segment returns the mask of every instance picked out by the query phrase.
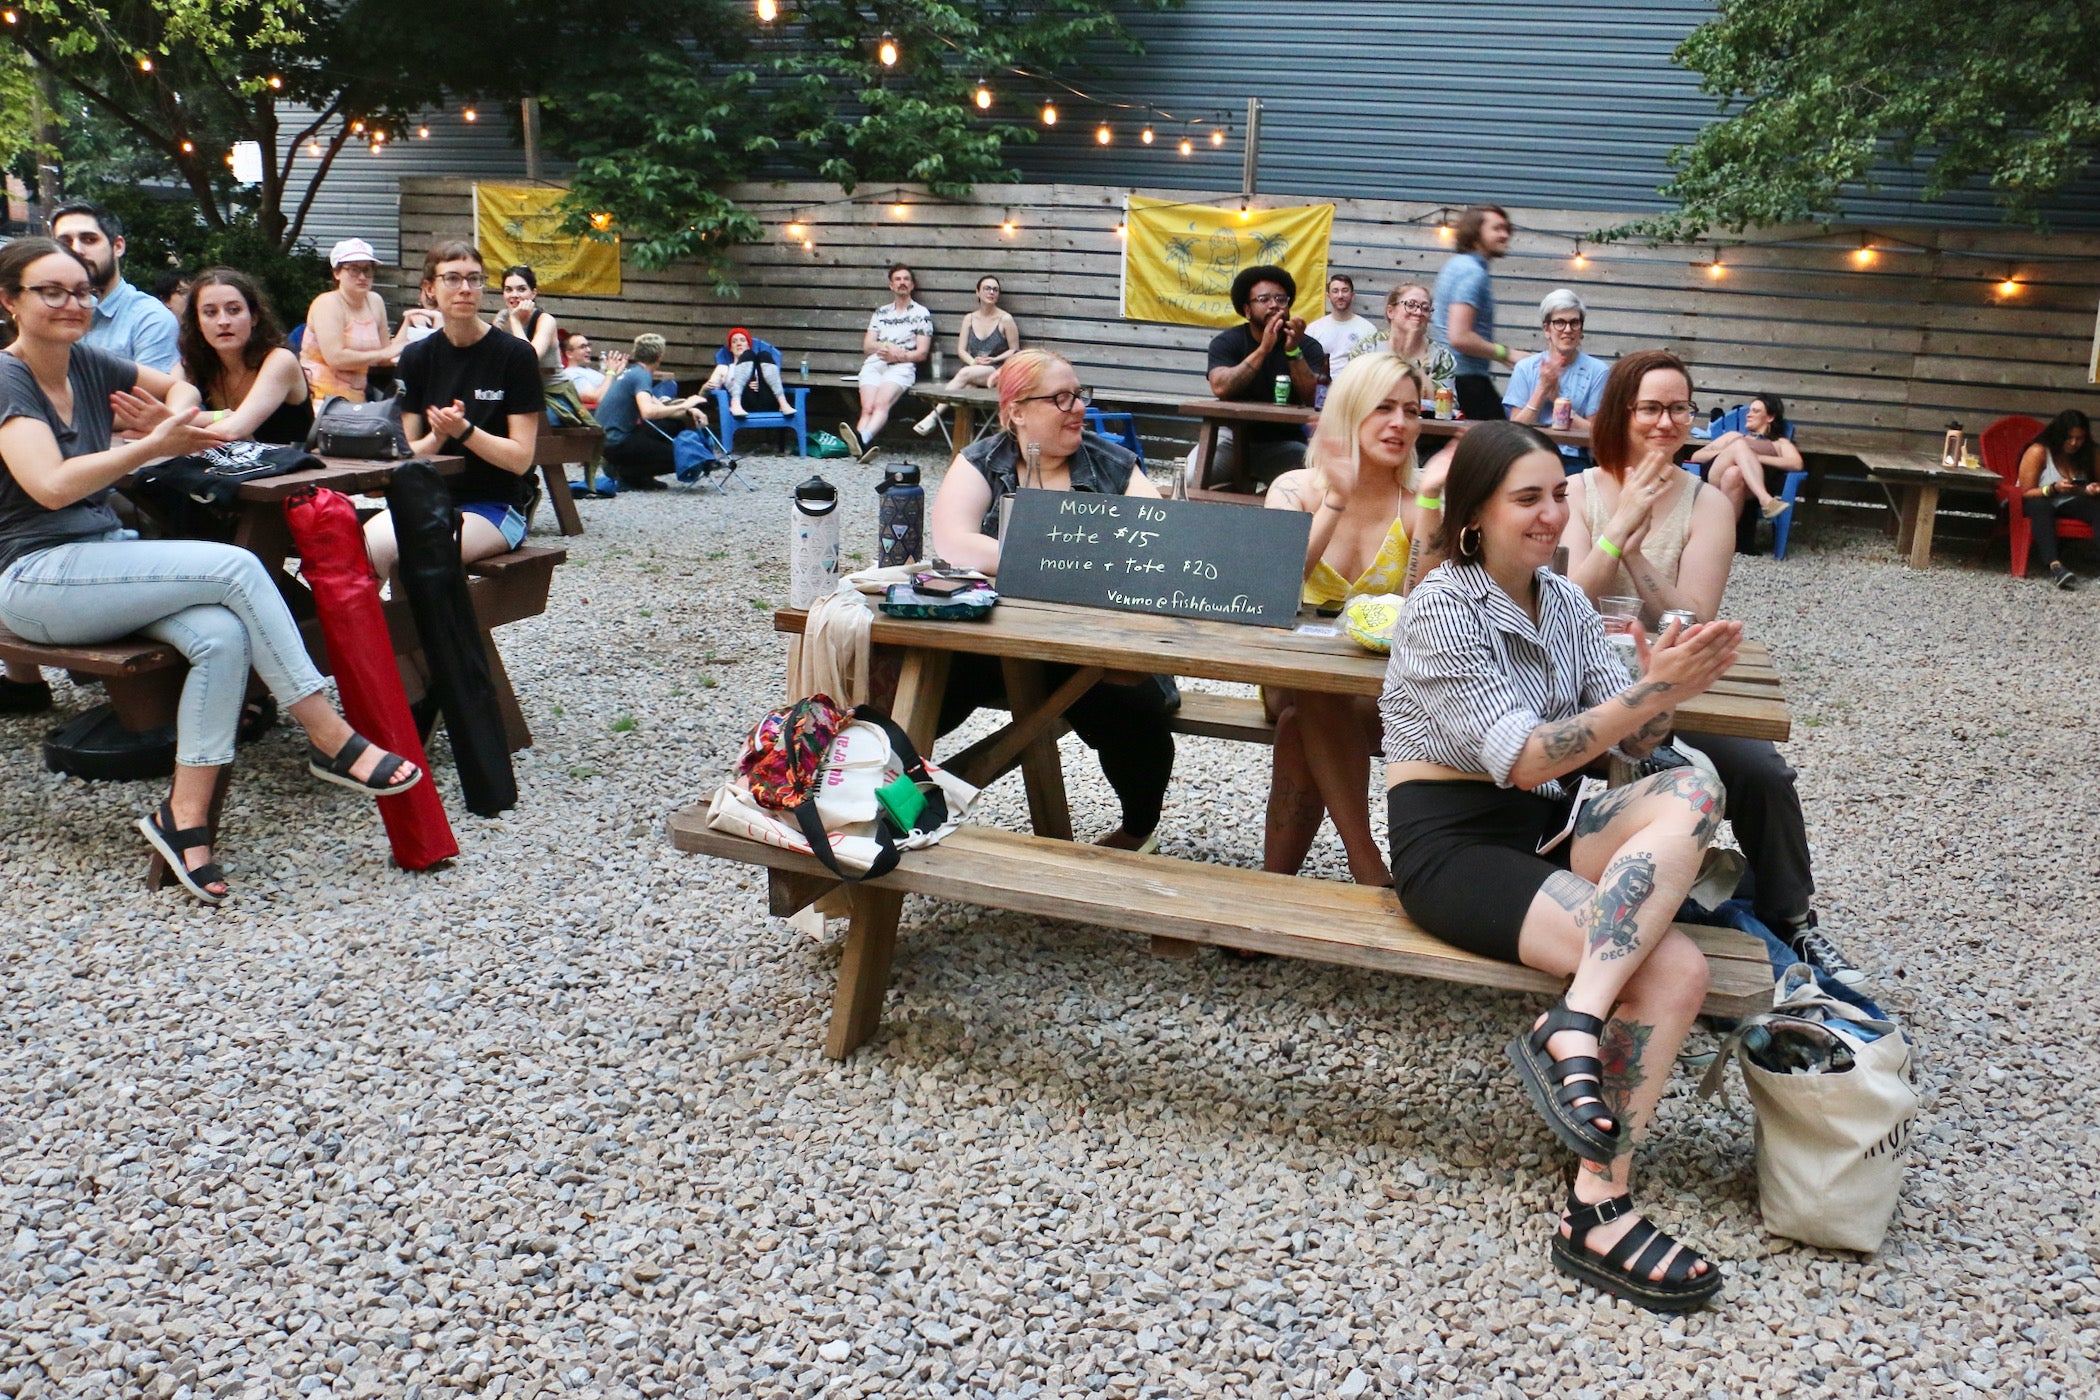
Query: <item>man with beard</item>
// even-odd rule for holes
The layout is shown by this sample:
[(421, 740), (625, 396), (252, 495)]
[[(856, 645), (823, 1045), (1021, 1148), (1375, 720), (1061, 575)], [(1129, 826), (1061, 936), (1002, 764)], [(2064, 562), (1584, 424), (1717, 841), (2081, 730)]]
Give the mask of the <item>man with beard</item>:
[(89, 202), (75, 201), (60, 205), (52, 218), (52, 235), (88, 265), (99, 302), (93, 311), (92, 326), (79, 343), (166, 372), (174, 372), (179, 359), (177, 319), (166, 305), (123, 279), (120, 267), (126, 244), (121, 222), (107, 210)]

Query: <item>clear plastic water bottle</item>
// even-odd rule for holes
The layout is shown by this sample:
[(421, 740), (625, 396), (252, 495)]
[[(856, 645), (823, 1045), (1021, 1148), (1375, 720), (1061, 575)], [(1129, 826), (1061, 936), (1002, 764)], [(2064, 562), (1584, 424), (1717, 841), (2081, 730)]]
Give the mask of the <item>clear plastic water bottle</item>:
[(809, 378), (810, 368), (808, 356), (805, 354), (800, 361), (800, 376), (803, 382), (807, 382)]

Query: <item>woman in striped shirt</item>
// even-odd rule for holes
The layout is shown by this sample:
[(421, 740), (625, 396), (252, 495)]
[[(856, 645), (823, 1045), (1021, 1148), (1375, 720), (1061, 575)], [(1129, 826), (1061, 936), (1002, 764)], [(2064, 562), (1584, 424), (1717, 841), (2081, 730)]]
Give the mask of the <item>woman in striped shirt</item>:
[(1512, 1041), (1508, 1051), (1546, 1123), (1582, 1160), (1552, 1252), (1556, 1268), (1656, 1311), (1694, 1308), (1720, 1291), (1721, 1271), (1638, 1215), (1628, 1198), (1633, 1146), (1648, 1124), (1678, 1049), (1702, 1003), (1708, 978), (1703, 954), (1670, 926), (1721, 816), (1718, 787), (1696, 770), (1678, 769), (1606, 792), (1579, 808), (1568, 780), (1613, 749), (1644, 754), (1668, 732), (1674, 706), (1705, 691), (1734, 664), (1742, 627), (1730, 621), (1671, 628), (1643, 652), (1643, 676), (1627, 676), (1581, 589), (1549, 569), (1568, 515), (1566, 479), (1552, 442), (1525, 424), (1480, 423), (1460, 440), (1445, 488), (1441, 543), (1449, 557), (1417, 586), (1397, 628), (1382, 701), (1393, 872), (1403, 907), (1428, 933), (1478, 953), (1574, 978), (1565, 999)]

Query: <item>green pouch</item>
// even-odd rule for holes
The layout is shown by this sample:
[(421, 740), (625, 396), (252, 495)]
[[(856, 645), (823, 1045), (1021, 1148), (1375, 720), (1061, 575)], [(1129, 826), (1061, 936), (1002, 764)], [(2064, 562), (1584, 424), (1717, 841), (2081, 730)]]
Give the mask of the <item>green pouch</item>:
[(830, 433), (819, 430), (808, 433), (810, 456), (814, 458), (844, 458), (850, 455), (849, 449), (843, 440)]
[(909, 774), (902, 773), (877, 789), (875, 795), (881, 808), (895, 824), (900, 832), (908, 834), (916, 829), (915, 825), (927, 806), (927, 798)]

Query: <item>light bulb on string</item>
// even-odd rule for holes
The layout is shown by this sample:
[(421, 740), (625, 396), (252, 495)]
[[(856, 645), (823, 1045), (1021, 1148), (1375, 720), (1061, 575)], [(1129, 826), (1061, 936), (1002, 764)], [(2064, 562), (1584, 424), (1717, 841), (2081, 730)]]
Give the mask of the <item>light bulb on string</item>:
[(1113, 137), (1111, 128), (1105, 121), (1097, 128), (1096, 137), (1097, 143), (1103, 146), (1111, 145)]
[(267, 81), (269, 87), (273, 90), (281, 90), (283, 85), (283, 81), (281, 77), (276, 75), (271, 75)]
[(365, 130), (365, 123), (362, 121), (354, 121), (351, 129), (354, 134), (362, 134)]
[(1041, 113), (1041, 122), (1047, 126), (1054, 126), (1058, 119), (1058, 113), (1054, 103), (1045, 101)]
[(429, 135), (429, 130), (427, 126), (419, 126), (417, 132), (418, 139), (427, 139)]
[(1010, 237), (1016, 232), (1016, 225), (1012, 211), (1010, 207), (1005, 210), (1001, 228), (1003, 234)]
[(1718, 247), (1712, 253), (1707, 266), (1708, 277), (1712, 280), (1720, 280), (1724, 275), (1724, 267)]
[(799, 221), (794, 221), (787, 224), (786, 233), (790, 239), (801, 239), (806, 232), (805, 225)]
[(1997, 285), (1997, 294), (2002, 298), (2008, 298), (2017, 294), (2020, 289), (2020, 285), (2013, 270), (2008, 268), (2005, 276)]
[(898, 61), (899, 51), (894, 35), (886, 31), (881, 37), (878, 45), (877, 54), (879, 61), (886, 67), (894, 67)]
[(1437, 229), (1437, 234), (1440, 241), (1449, 242), (1454, 238), (1454, 230), (1451, 224), (1448, 209), (1439, 210)]
[(138, 59), (138, 66), (142, 72), (146, 72), (150, 73), (153, 69), (153, 62), (151, 58), (141, 54)]
[(478, 119), (478, 114), (475, 108), (471, 107), (467, 107), (462, 111), (463, 120), (469, 123), (475, 123)]
[(902, 220), (908, 218), (908, 205), (899, 198), (892, 204), (891, 211), (896, 219)]
[(802, 247), (807, 251), (813, 252), (813, 241), (809, 239), (805, 238), (802, 243)]
[(1191, 156), (1193, 152), (1193, 143), (1191, 139), (1185, 136), (1179, 141), (1179, 154), (1185, 158)]
[(1572, 266), (1577, 269), (1581, 269), (1587, 266), (1588, 260), (1583, 251), (1581, 239), (1576, 239), (1571, 260)]
[(193, 143), (188, 140), (181, 141), (181, 150), (185, 153), (193, 153), (195, 148)]
[(778, 12), (776, 0), (757, 0), (756, 7), (757, 17), (761, 23), (771, 23), (777, 18)]
[(975, 104), (980, 111), (989, 110), (992, 104), (993, 96), (990, 90), (981, 78), (977, 83), (974, 98)]
[(1251, 212), (1248, 199), (1243, 195), (1240, 206), (1239, 217), (1244, 222), (1251, 220)]
[(308, 148), (308, 154), (313, 157), (317, 157), (321, 155), (321, 148), (318, 141), (310, 140)]
[(7, 9), (0, 12), (0, 19), (9, 25), (15, 25), (18, 21), (18, 13), (12, 9)]
[(1147, 119), (1141, 129), (1140, 137), (1141, 143), (1149, 146), (1155, 142), (1155, 131), (1149, 113)]
[(1119, 220), (1118, 224), (1115, 226), (1114, 233), (1119, 239), (1127, 237), (1127, 228), (1125, 222)]
[(611, 230), (614, 220), (613, 215), (608, 211), (596, 211), (591, 214), (589, 221), (595, 231), (603, 232)]
[(1221, 126), (1212, 130), (1210, 137), (1211, 144), (1215, 147), (1221, 147), (1225, 140), (1225, 131)]
[(1877, 252), (1871, 241), (1870, 235), (1862, 232), (1859, 245), (1852, 253), (1852, 259), (1856, 267), (1865, 268), (1872, 265), (1876, 261)]

